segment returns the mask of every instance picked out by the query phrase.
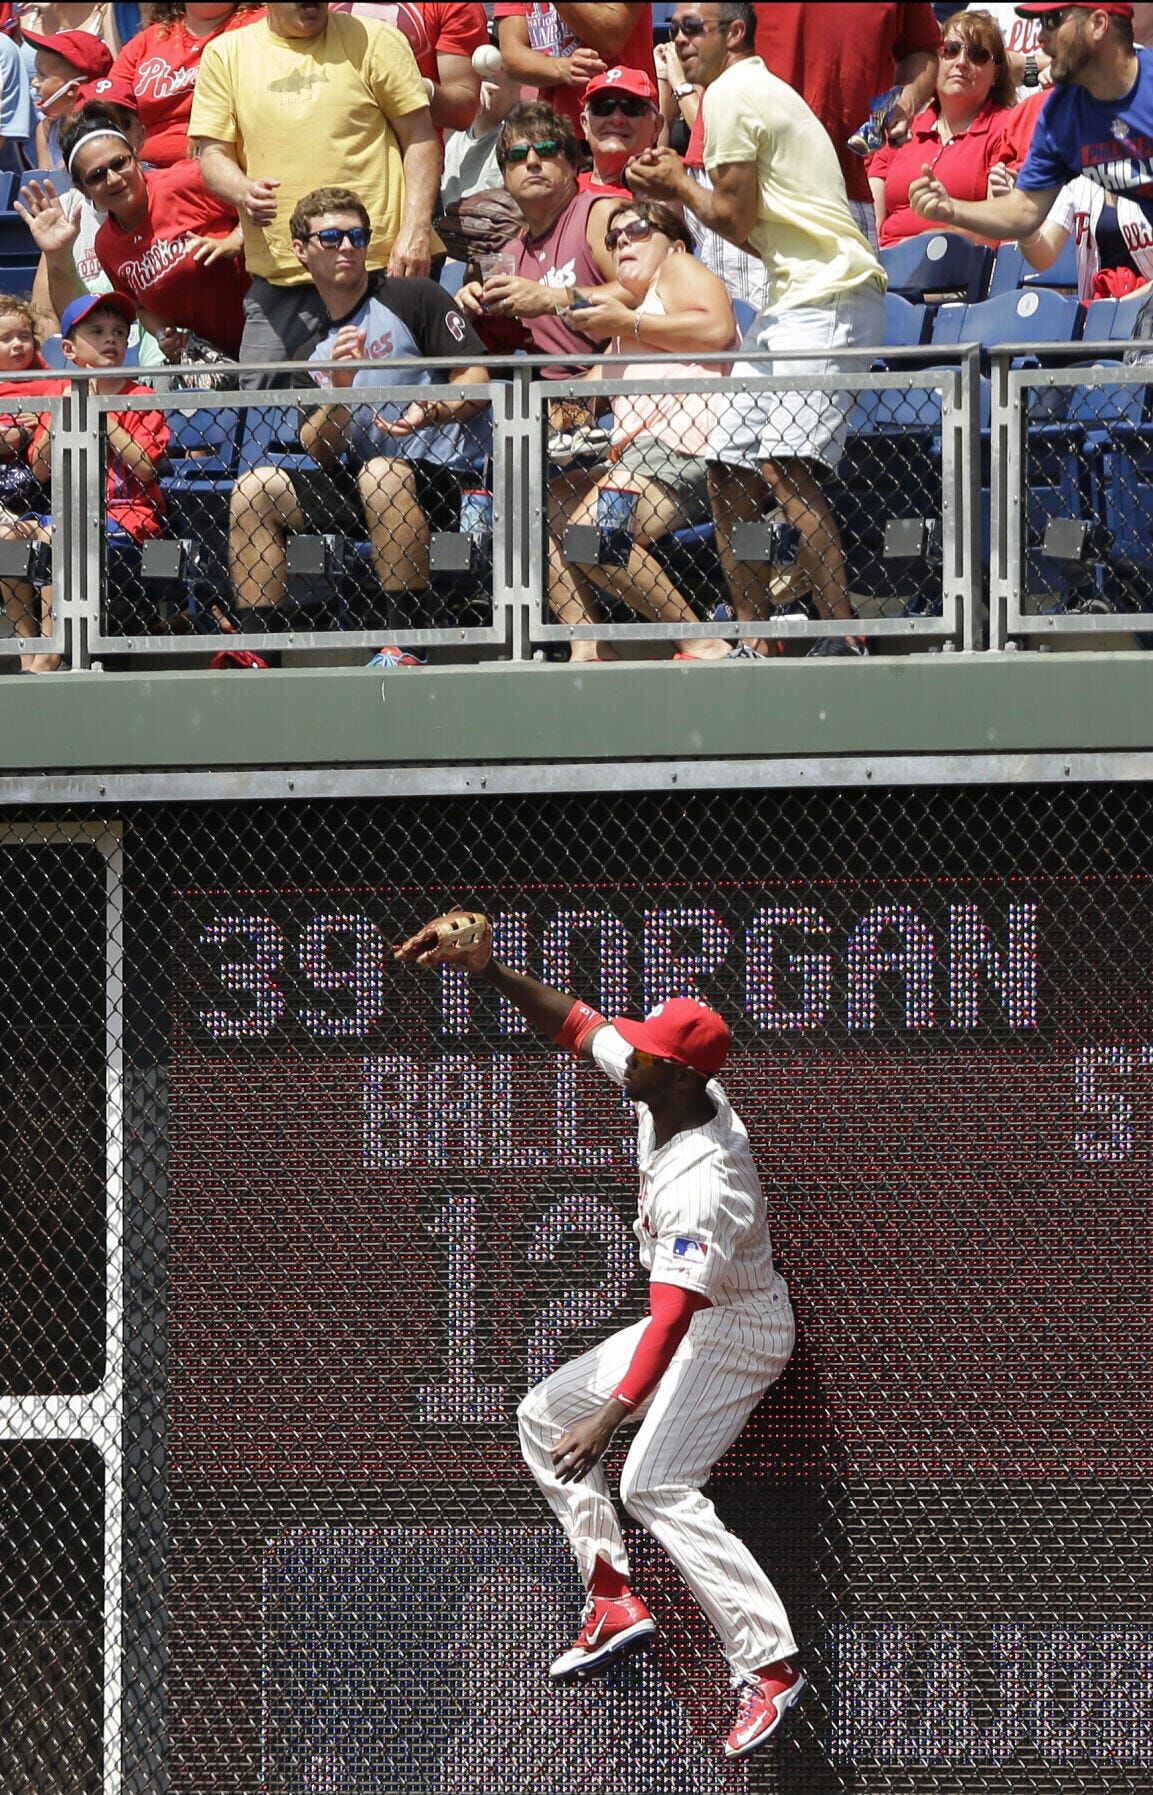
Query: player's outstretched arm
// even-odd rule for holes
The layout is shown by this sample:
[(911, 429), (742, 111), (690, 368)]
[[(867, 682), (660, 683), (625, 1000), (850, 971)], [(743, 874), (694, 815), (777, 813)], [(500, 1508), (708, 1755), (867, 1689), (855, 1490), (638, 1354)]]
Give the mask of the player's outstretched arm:
[(593, 1035), (604, 1019), (568, 994), (552, 989), (530, 975), (518, 972), (495, 959), (492, 952), (492, 930), (488, 918), (477, 912), (457, 911), (437, 918), (393, 950), (394, 958), (427, 967), (442, 964), (454, 964), (489, 983), (545, 1035), (586, 1055)]

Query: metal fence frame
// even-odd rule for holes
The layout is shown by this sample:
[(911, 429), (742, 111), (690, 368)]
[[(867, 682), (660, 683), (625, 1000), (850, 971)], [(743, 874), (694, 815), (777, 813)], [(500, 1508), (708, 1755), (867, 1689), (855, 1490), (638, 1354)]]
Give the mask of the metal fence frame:
[[(992, 353), (990, 650), (1001, 650), (1018, 638), (1028, 643), (1056, 635), (1086, 637), (1124, 630), (1153, 629), (1153, 609), (1098, 614), (1055, 610), (1042, 614), (1027, 611), (1027, 559), (1029, 548), (1026, 509), (1030, 484), (1030, 410), (1039, 394), (1057, 394), (1051, 428), (1067, 434), (1067, 454), (1076, 456), (1078, 435), (1083, 440), (1095, 424), (1099, 436), (1107, 435), (1109, 419), (1078, 419), (1069, 416), (1074, 393), (1149, 386), (1153, 368), (1113, 361), (1101, 365), (1074, 358), (1116, 352), (1119, 345), (1080, 343), (1056, 349), (1053, 345), (1024, 344)], [(1107, 566), (1110, 551), (1100, 516), (1076, 516), (1067, 522), (1085, 527), (1087, 562)], [(1059, 355), (1072, 364), (1064, 366), (1036, 366), (1036, 357), (1051, 361)], [(1153, 440), (1152, 427), (1135, 425), (1142, 430)], [(1153, 510), (1148, 521), (1153, 536)]]

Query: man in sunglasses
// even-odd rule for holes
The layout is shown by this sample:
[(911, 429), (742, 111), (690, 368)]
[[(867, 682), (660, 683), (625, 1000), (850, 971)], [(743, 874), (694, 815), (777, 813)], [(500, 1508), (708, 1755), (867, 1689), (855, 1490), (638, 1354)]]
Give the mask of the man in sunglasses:
[(579, 120), (592, 158), (592, 168), (579, 175), (579, 190), (619, 198), (633, 197), (621, 177), (630, 160), (656, 145), (661, 123), (657, 102), (657, 90), (644, 70), (614, 66), (589, 82)]
[[(505, 247), (515, 261), (515, 268), (466, 285), (457, 296), (463, 311), (480, 323), (488, 316), (520, 319), (538, 353), (589, 357), (603, 346), (604, 339), (580, 331), (578, 301), (607, 286), (617, 297), (626, 297), (616, 282), (612, 256), (603, 239), (617, 199), (578, 190), (578, 142), (569, 122), (542, 101), (521, 103), (508, 114), (498, 138), (497, 155), (506, 187), (521, 209), (527, 227)], [(545, 370), (546, 377), (560, 378), (574, 370), (560, 366)]]
[(909, 186), (910, 205), (931, 222), (995, 240), (1018, 240), (1038, 233), (1065, 184), (1081, 177), (1104, 188), (1112, 197), (1131, 201), (1143, 217), (1145, 234), (1153, 233), (1153, 52), (1134, 46), (1133, 5), (1114, 0), (1098, 3), (1053, 7), (1042, 4), (1017, 5), (1018, 14), (1038, 21), (1052, 89), (1037, 119), (1030, 147), (1012, 190), (983, 201), (963, 202), (951, 198), (929, 168)]
[(629, 1560), (601, 1462), (617, 1429), (636, 1424), (620, 1478), (621, 1503), (662, 1544), (718, 1634), (741, 1693), (724, 1754), (739, 1759), (767, 1744), (806, 1687), (787, 1613), (773, 1585), (746, 1546), (726, 1529), (703, 1490), (710, 1473), (788, 1362), (794, 1342), (793, 1314), (785, 1281), (774, 1265), (766, 1204), (746, 1133), (718, 1078), (732, 1045), (729, 1027), (716, 1011), (689, 997), (660, 1002), (642, 1019), (607, 1019), (586, 1004), (494, 959), (488, 918), (460, 912), (438, 918), (394, 950), (396, 959), (420, 965), (454, 964), (484, 981), (562, 1049), (595, 1064), (636, 1106), (640, 1184), (634, 1229), (649, 1282), (649, 1318), (612, 1334), (528, 1392), (518, 1411), (522, 1453), (568, 1538), (587, 1590), (584, 1619), (574, 1645), (551, 1664), (552, 1680), (563, 1684), (596, 1674), (651, 1642), (657, 1623), (633, 1587)]
[[(486, 400), (421, 399), (420, 390), (434, 383), (483, 385), (488, 379), (482, 344), (441, 287), (430, 279), (398, 277), (368, 267), (372, 232), (369, 210), (350, 189), (322, 188), (301, 199), (290, 222), (294, 252), (325, 306), (327, 326), (310, 359), (379, 365), (316, 373), (317, 384), (342, 388), (401, 385), (415, 390), (411, 404), (344, 401), (320, 406), (304, 419), (300, 444), (316, 463), (315, 472), (257, 465), (239, 476), (232, 497), (230, 520), (231, 565), (236, 604), (247, 630), (278, 628), (287, 580), (287, 536), (304, 532), (371, 539), (376, 574), (386, 597), (388, 627), (394, 633), (428, 624), (431, 529), (456, 529), (460, 510), (460, 475), (469, 476), (490, 447)], [(391, 360), (417, 362), (451, 356), (458, 364), (449, 374), (422, 366), (380, 367)], [(414, 665), (412, 656), (388, 664)]]
[[(711, 186), (700, 187), (671, 150), (650, 151), (628, 166), (628, 183), (639, 195), (681, 204), (712, 230), (761, 256), (767, 272), (767, 305), (746, 334), (745, 343), (782, 359), (735, 365), (733, 396), (718, 422), (711, 447), (711, 482), (720, 553), (738, 617), (748, 621), (770, 614), (763, 568), (736, 560), (731, 548), (734, 525), (760, 513), (764, 482), (798, 536), (797, 562), (823, 618), (845, 627), (816, 644), (817, 654), (863, 654), (865, 641), (851, 632), (853, 612), (838, 521), (822, 486), (823, 474), (836, 468), (844, 447), (853, 390), (755, 392), (742, 385), (743, 377), (798, 371), (824, 373), (860, 366), (839, 352), (884, 341), (885, 277), (873, 249), (852, 220), (845, 185), (830, 136), (798, 93), (768, 70), (754, 51), (756, 7), (727, 0), (697, 4), (679, 0), (669, 25), (688, 81), (705, 89), (705, 165)], [(822, 358), (790, 363), (789, 351), (823, 351)]]
[(651, 3), (622, 4), (615, 0), (559, 0), (555, 3), (525, 3), (521, 0), (500, 0), (492, 9), (506, 68), (522, 85), (537, 89), (538, 97), (563, 116), (572, 128), (577, 126), (588, 83), (612, 65), (643, 69), (656, 84)]

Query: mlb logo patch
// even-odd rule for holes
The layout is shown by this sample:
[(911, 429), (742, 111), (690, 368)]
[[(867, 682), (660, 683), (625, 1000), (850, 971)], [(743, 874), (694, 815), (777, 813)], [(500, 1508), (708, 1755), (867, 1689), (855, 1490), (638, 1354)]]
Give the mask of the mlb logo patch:
[(690, 1238), (682, 1237), (676, 1237), (673, 1246), (673, 1257), (687, 1264), (704, 1264), (707, 1258), (707, 1244)]

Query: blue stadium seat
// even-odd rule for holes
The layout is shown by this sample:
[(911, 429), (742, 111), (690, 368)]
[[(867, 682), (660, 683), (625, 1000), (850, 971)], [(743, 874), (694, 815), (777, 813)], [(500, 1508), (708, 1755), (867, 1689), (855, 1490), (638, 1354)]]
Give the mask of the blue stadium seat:
[(889, 291), (909, 299), (924, 300), (927, 295), (953, 294), (972, 304), (985, 296), (992, 264), (992, 251), (961, 236), (949, 232), (926, 231), (879, 252), (888, 279)]
[(1080, 333), (1081, 310), (1076, 299), (1045, 289), (1010, 292), (977, 304), (948, 304), (941, 307), (933, 320), (932, 339), (934, 346), (976, 343), (987, 349), (1014, 344), (1066, 344), (1076, 340)]
[(439, 285), (453, 298), (465, 283), (467, 276), (467, 265), (460, 261), (446, 261), (440, 272), (439, 279)]
[(988, 297), (993, 298), (1023, 288), (1038, 287), (1076, 295), (1079, 285), (1075, 241), (1070, 235), (1052, 267), (1040, 272), (1031, 266), (1016, 243), (1003, 243), (995, 253), (993, 268)]
[(1148, 291), (1140, 291), (1120, 299), (1102, 298), (1093, 300), (1087, 310), (1082, 336), (1086, 343), (1115, 342), (1119, 346), (1133, 343), (1141, 312), (1151, 302)]
[(50, 180), (58, 196), (72, 189), (72, 179), (67, 169), (63, 167), (28, 170), (14, 179), (17, 183), (16, 192), (21, 185), (34, 181), (42, 184)]

